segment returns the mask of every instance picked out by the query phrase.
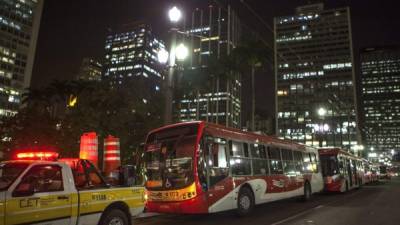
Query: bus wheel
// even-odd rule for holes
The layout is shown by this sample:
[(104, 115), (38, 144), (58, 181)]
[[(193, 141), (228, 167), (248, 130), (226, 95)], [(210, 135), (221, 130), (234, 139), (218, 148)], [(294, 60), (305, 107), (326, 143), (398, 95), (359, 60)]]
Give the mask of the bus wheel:
[(311, 186), (309, 182), (305, 182), (304, 186), (304, 190), (303, 201), (307, 201), (311, 199), (312, 193)]
[(255, 202), (254, 198), (253, 193), (248, 187), (244, 187), (240, 189), (238, 198), (237, 203), (237, 214), (240, 216), (244, 216), (251, 212), (253, 210)]
[(129, 221), (127, 216), (126, 213), (121, 210), (117, 209), (112, 209), (104, 215), (105, 216), (101, 218), (100, 225), (129, 225)]

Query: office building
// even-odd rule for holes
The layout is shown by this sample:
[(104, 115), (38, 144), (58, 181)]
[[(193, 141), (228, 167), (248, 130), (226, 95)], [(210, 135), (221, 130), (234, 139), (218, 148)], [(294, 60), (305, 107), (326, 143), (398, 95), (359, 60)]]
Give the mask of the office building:
[[(122, 88), (126, 90), (131, 90), (137, 94), (128, 101), (132, 102), (139, 101), (147, 105), (146, 110), (149, 116), (150, 107), (154, 107), (161, 104), (158, 100), (153, 99), (160, 98), (163, 78), (162, 69), (158, 60), (157, 55), (160, 50), (165, 48), (163, 42), (156, 37), (150, 27), (144, 23), (140, 22), (126, 24), (111, 32), (107, 37), (105, 47), (105, 54), (103, 79), (110, 82), (110, 85), (114, 88)], [(161, 114), (161, 109), (157, 111)], [(136, 111), (136, 108), (131, 110)], [(159, 108), (162, 109), (161, 105)]]
[(214, 5), (214, 4), (202, 9), (198, 8), (188, 14), (185, 25), (186, 41), (190, 50), (189, 56), (184, 63), (183, 80), (183, 94), (178, 100), (178, 110), (176, 114), (178, 121), (203, 120), (237, 128), (241, 128), (241, 78), (240, 74), (233, 72), (226, 74), (217, 74), (212, 68), (212, 64), (215, 65), (216, 60), (229, 55), (232, 50), (240, 41), (243, 27), (235, 11), (230, 6)]
[(361, 87), (362, 93), (361, 104), (364, 116), (363, 120), (364, 142), (368, 149), (384, 151), (390, 152), (392, 149), (396, 150), (400, 149), (400, 46), (389, 46), (385, 47), (375, 47), (362, 49), (360, 56), (361, 64)]
[(141, 22), (133, 22), (135, 23), (125, 24), (107, 36), (105, 48), (104, 77), (105, 78), (111, 81), (113, 86), (123, 85), (124, 80), (129, 81), (129, 80), (142, 79), (146, 80), (150, 88), (159, 91), (161, 87), (162, 77), (160, 64), (159, 66), (157, 55), (160, 49), (165, 49), (164, 43), (156, 37), (149, 26)]
[(90, 58), (84, 58), (80, 67), (78, 74), (77, 79), (81, 80), (90, 81), (101, 81), (102, 76), (103, 68), (102, 64), (98, 61), (94, 59)]
[(24, 90), (30, 87), (32, 72), (39, 29), (43, 5), (43, 0), (27, 0), (21, 1), (0, 0), (0, 117), (15, 115), (21, 104), (21, 97)]
[(298, 7), (295, 14), (290, 16), (278, 17), (274, 19), (275, 47), (275, 66), (276, 90), (277, 132), (280, 137), (315, 146), (336, 146), (345, 147), (349, 149), (358, 144), (359, 139), (357, 129), (357, 124), (355, 80), (350, 13), (350, 8), (325, 9), (322, 3)]

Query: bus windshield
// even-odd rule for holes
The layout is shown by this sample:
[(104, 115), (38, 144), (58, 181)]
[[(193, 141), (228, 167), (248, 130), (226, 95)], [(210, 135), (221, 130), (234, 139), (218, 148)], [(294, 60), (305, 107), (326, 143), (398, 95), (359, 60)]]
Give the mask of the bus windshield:
[(324, 177), (328, 176), (332, 176), (338, 174), (339, 174), (339, 162), (336, 155), (321, 155), (320, 157), (322, 169), (322, 173)]
[(146, 187), (150, 190), (162, 190), (182, 188), (188, 186), (194, 181), (193, 176), (193, 160), (196, 143), (198, 125), (185, 125), (177, 127), (171, 128), (158, 131), (149, 135), (145, 148), (145, 152), (146, 174), (147, 178)]

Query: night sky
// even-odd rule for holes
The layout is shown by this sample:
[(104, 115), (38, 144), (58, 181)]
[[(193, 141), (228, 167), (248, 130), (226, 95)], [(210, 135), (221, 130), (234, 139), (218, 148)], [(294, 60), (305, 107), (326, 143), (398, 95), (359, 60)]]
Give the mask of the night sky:
[[(87, 56), (102, 59), (105, 40), (108, 29), (130, 21), (142, 20), (148, 22), (159, 36), (166, 40), (168, 28), (167, 10), (171, 6), (176, 4), (188, 12), (193, 8), (204, 6), (213, 1), (201, 0), (185, 0), (177, 1), (155, 0), (45, 0), (32, 80), (33, 88), (39, 88), (48, 84), (53, 80), (71, 79), (78, 71), (82, 58)], [(357, 57), (359, 47), (400, 44), (400, 13), (397, 0), (331, 0), (325, 1), (325, 8), (350, 6), (352, 17), (353, 39), (355, 53)], [(316, 1), (307, 0), (244, 0), (249, 5), (272, 27), (273, 17), (290, 15), (294, 13), (295, 7)], [(247, 10), (240, 0), (229, 1), (239, 14), (242, 20), (262, 35), (264, 39), (272, 44), (273, 34)], [(270, 101), (259, 101), (267, 96), (272, 98), (273, 93), (272, 74), (266, 73), (258, 77), (257, 86), (257, 94), (259, 109), (268, 113), (272, 113)]]

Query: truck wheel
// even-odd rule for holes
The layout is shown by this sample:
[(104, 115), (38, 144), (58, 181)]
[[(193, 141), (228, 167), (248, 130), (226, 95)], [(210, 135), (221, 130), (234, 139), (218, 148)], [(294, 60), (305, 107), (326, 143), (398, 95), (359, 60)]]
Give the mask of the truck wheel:
[(129, 221), (127, 216), (126, 213), (119, 209), (113, 209), (109, 211), (102, 217), (100, 222), (99, 225), (129, 225)]
[(244, 187), (240, 189), (238, 198), (237, 203), (237, 215), (240, 216), (244, 216), (248, 214), (253, 210), (255, 203), (254, 197), (252, 192), (249, 188), (245, 187)]

